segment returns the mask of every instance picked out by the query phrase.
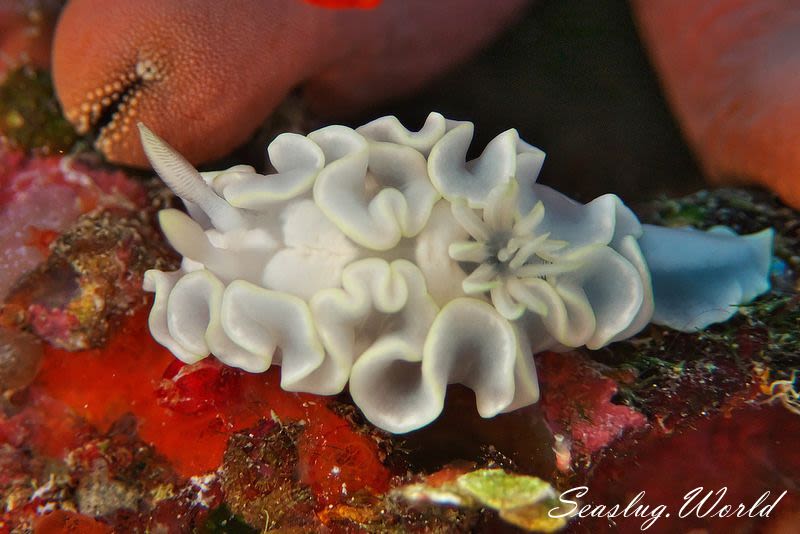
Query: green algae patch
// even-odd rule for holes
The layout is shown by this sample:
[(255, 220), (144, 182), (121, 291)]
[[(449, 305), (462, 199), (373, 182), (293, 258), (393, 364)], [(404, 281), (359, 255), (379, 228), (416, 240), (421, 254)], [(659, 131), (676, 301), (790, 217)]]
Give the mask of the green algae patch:
[(500, 469), (482, 469), (461, 475), (456, 481), (460, 488), (485, 505), (500, 510), (505, 509), (516, 508), (538, 502), (553, 495), (553, 490), (548, 483), (536, 477), (510, 474)]
[(559, 508), (555, 490), (549, 483), (536, 477), (512, 473), (498, 468), (477, 469), (460, 474), (451, 473), (447, 468), (421, 482), (400, 487), (392, 491), (395, 499), (417, 504), (426, 504), (435, 506), (456, 507), (462, 509), (488, 509), (494, 511), (504, 521), (528, 532), (555, 532), (564, 527), (567, 521), (566, 514), (559, 510), (555, 517), (551, 517), (549, 511)]
[(481, 469), (459, 476), (456, 483), (459, 488), (483, 505), (496, 510), (501, 518), (510, 523), (529, 531), (542, 532), (555, 532), (566, 524), (565, 519), (552, 517), (547, 513), (556, 506), (555, 492), (550, 484), (537, 477), (508, 473), (501, 469)]
[(13, 147), (28, 150), (39, 150), (45, 153), (63, 153), (69, 150), (79, 138), (71, 125), (64, 117), (54, 93), (51, 77), (48, 72), (27, 67), (21, 67), (8, 73), (5, 80), (0, 86), (0, 142), (7, 143)]

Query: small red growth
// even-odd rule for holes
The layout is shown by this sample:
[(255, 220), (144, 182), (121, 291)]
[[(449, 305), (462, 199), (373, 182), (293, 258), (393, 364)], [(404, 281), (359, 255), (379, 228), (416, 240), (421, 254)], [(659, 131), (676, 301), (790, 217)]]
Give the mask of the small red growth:
[(130, 317), (104, 348), (72, 353), (50, 347), (46, 348), (42, 368), (34, 385), (62, 402), (103, 432), (125, 413), (133, 413), (137, 418), (139, 436), (172, 462), (174, 468), (185, 477), (213, 471), (219, 466), (230, 435), (275, 415), (283, 421), (306, 421), (305, 429), (298, 445), (300, 461), (298, 468), (304, 482), (312, 488), (320, 503), (335, 503), (347, 494), (368, 488), (377, 493), (388, 489), (389, 472), (380, 462), (378, 447), (369, 437), (356, 432), (347, 421), (329, 409), (326, 397), (285, 392), (280, 387), (279, 372), (274, 368), (263, 374), (252, 374), (223, 366), (210, 358), (192, 365), (177, 362), (169, 351), (157, 344), (147, 330), (147, 311), (143, 310)]
[(111, 527), (92, 518), (78, 513), (61, 510), (57, 510), (46, 515), (37, 518), (34, 522), (34, 534), (106, 534), (114, 532)]
[(585, 358), (575, 353), (560, 354), (544, 353), (537, 356), (537, 370), (542, 391), (542, 403), (546, 418), (554, 431), (568, 435), (572, 441), (575, 453), (591, 455), (610, 444), (626, 431), (641, 429), (646, 425), (646, 416), (629, 407), (612, 403), (611, 399), (617, 392), (617, 383), (593, 368)]
[(457, 478), (475, 469), (475, 465), (467, 463), (462, 464), (454, 464), (446, 466), (439, 470), (425, 477), (424, 481), (426, 486), (434, 488), (440, 487), (446, 484), (451, 484), (455, 482)]
[(376, 7), (381, 4), (381, 0), (303, 0), (308, 3), (320, 7), (332, 9), (349, 9), (353, 8), (360, 9), (371, 9)]
[(187, 365), (175, 359), (167, 368), (157, 389), (158, 403), (176, 412), (189, 415), (204, 412), (208, 410), (222, 407), (236, 396), (239, 375), (235, 370), (225, 367), (216, 359), (208, 358), (193, 365)]
[(26, 246), (30, 246), (35, 248), (45, 257), (49, 255), (51, 243), (60, 235), (58, 231), (46, 228), (41, 228), (31, 225), (27, 227), (28, 237), (25, 243)]

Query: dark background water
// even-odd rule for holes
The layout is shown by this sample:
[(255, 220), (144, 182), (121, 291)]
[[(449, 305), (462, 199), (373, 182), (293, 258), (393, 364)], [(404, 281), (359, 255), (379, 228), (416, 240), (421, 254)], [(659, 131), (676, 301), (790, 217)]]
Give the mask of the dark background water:
[(475, 59), (455, 69), (413, 97), (387, 104), (365, 114), (353, 124), (381, 115), (395, 114), (411, 129), (420, 127), (429, 111), (436, 110), (450, 118), (470, 120), (477, 124), (473, 146), (478, 152), (496, 134), (508, 128), (517, 128), (524, 140), (547, 151), (547, 160), (539, 180), (583, 201), (611, 191), (630, 201), (647, 200), (662, 194), (684, 194), (703, 187), (702, 176), (669, 111), (637, 34), (630, 9), (625, 0), (541, 0), (534, 2), (518, 23)]

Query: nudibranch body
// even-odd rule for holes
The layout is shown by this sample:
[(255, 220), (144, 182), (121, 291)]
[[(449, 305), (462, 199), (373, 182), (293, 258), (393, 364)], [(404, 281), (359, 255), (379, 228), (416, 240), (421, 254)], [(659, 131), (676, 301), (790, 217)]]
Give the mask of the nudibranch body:
[(306, 135), (281, 134), (267, 148), (275, 173), (263, 176), (247, 165), (201, 174), (141, 124), (143, 147), (158, 174), (184, 201), (188, 212), (163, 210), (159, 221), (169, 241), (185, 259), (176, 272), (147, 271), (144, 287), (156, 294), (150, 318), (152, 336), (188, 364), (212, 355), (227, 364), (257, 373), (279, 363), (283, 389), (329, 395), (342, 391), (348, 383), (353, 400), (373, 424), (392, 432), (406, 432), (428, 424), (442, 411), (447, 384), (460, 382), (475, 391), (478, 412), (485, 418), (533, 403), (539, 398), (533, 353), (585, 346), (593, 350), (639, 332), (650, 320), (688, 332), (731, 317), (738, 305), (768, 290), (773, 231), (741, 237), (724, 228), (705, 232), (644, 226), (616, 195), (605, 195), (583, 205), (536, 181), (545, 153), (521, 140), (514, 129), (496, 136), (477, 159), (465, 161), (474, 126), (432, 113), (418, 132), (407, 131), (394, 117), (383, 117), (357, 129), (331, 125)]

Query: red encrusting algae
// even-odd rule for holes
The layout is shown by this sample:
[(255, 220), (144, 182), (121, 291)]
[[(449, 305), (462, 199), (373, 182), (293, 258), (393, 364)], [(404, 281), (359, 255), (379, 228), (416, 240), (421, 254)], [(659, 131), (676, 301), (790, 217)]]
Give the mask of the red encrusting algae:
[(34, 248), (40, 252), (45, 257), (49, 254), (51, 243), (57, 239), (60, 234), (54, 230), (46, 228), (40, 228), (31, 224), (27, 229), (28, 231), (28, 237), (24, 244)]
[(4, 417), (0, 414), (0, 445), (6, 444), (16, 448), (25, 446), (43, 455), (51, 457), (61, 457), (70, 450), (78, 446), (94, 434), (94, 429), (63, 402), (50, 396), (40, 388), (33, 387), (24, 392), (24, 407), (12, 416)]
[(372, 439), (355, 431), (351, 424), (329, 409), (329, 398), (284, 392), (279, 386), (279, 371), (274, 368), (263, 374), (251, 374), (223, 366), (210, 359), (188, 366), (175, 361), (170, 352), (153, 341), (147, 330), (146, 311), (141, 311), (127, 319), (123, 326), (103, 349), (72, 352), (47, 347), (41, 370), (34, 384), (36, 390), (48, 395), (53, 403), (61, 402), (102, 432), (128, 412), (136, 416), (139, 436), (168, 459), (179, 474), (187, 477), (212, 471), (219, 467), (229, 438), (233, 433), (256, 425), (260, 420), (274, 418), (283, 421), (305, 421), (305, 426), (298, 443), (301, 480), (311, 488), (320, 506), (335, 502), (358, 490), (367, 489), (377, 494), (388, 489), (389, 472), (380, 461), (378, 447)]
[[(585, 483), (592, 490), (585, 498), (595, 503), (622, 503), (622, 508), (639, 492), (645, 493), (640, 504), (650, 506), (665, 505), (668, 511), (646, 531), (654, 534), (678, 532), (763, 532), (784, 533), (797, 532), (800, 493), (796, 482), (800, 476), (800, 456), (796, 455), (795, 438), (800, 430), (800, 418), (779, 406), (761, 407), (751, 405), (734, 411), (696, 420), (693, 424), (668, 435), (655, 431), (620, 444), (613, 455), (606, 455), (594, 466)], [(645, 517), (620, 513), (612, 519), (585, 516), (577, 521), (575, 532), (611, 533), (639, 531)], [(745, 513), (736, 514), (740, 504), (744, 505)], [(772, 511), (765, 508), (777, 502)]]
[(99, 522), (85, 515), (62, 510), (58, 510), (39, 517), (34, 522), (34, 534), (109, 534), (114, 531), (112, 527), (104, 523)]
[(389, 472), (380, 462), (376, 443), (365, 436), (355, 433), (349, 423), (316, 401), (309, 401), (303, 404), (307, 414), (306, 420), (309, 424), (298, 440), (299, 467), (300, 481), (310, 487), (319, 507), (341, 503), (349, 495), (362, 489), (368, 488), (374, 493), (382, 493), (389, 489)]

